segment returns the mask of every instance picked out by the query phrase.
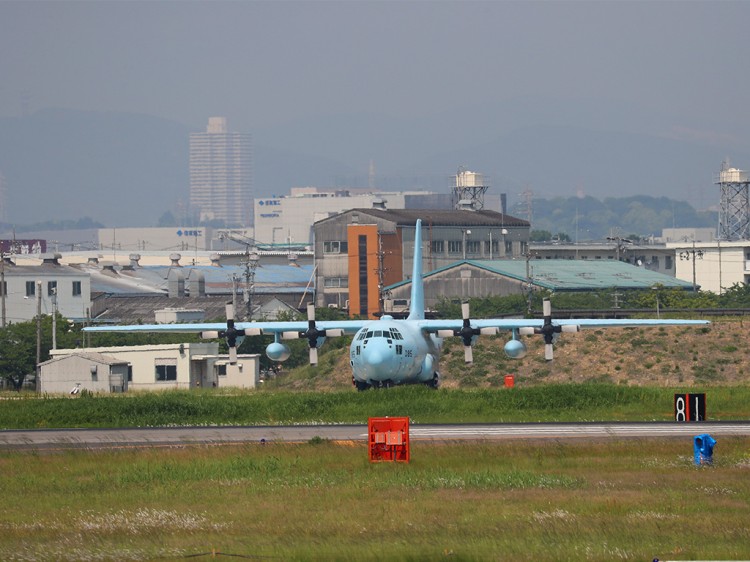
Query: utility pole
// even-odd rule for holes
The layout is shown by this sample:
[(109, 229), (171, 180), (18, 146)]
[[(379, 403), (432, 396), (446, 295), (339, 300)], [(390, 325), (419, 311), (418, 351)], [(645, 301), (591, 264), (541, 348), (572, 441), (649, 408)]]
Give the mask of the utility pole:
[(57, 286), (52, 289), (51, 301), (52, 299), (52, 312), (53, 310), (52, 319), (52, 349), (55, 350), (57, 349), (56, 344), (57, 344), (56, 333), (57, 319), (56, 321), (57, 309)]
[(36, 314), (37, 332), (36, 355), (36, 361), (37, 369), (41, 359), (41, 320), (42, 298), (42, 281), (38, 280), (36, 283), (36, 299), (37, 309)]
[(694, 292), (697, 291), (696, 272), (696, 259), (703, 259), (703, 250), (696, 250), (695, 245), (695, 241), (693, 238), (692, 245), (692, 250), (686, 250), (679, 253), (680, 260), (692, 260), (692, 287)]
[(0, 251), (0, 290), (2, 293), (1, 297), (0, 320), (0, 327), (5, 329), (6, 325), (6, 297), (5, 268), (5, 255), (4, 251)]

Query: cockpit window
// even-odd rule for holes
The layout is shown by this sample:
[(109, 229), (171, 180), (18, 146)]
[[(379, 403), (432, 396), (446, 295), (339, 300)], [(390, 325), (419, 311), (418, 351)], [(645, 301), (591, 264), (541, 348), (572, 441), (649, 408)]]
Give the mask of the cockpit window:
[(373, 337), (373, 333), (372, 331), (368, 331), (366, 334), (366, 338), (368, 338), (368, 339)]

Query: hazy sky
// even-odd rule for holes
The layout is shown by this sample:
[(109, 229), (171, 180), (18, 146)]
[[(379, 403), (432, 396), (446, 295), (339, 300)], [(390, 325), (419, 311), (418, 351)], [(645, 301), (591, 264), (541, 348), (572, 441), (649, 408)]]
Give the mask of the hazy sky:
[(334, 114), (367, 112), (398, 117), (421, 117), (457, 108), (531, 96), (612, 101), (668, 113), (693, 115), (702, 126), (683, 135), (740, 135), (747, 132), (750, 74), (747, 64), (750, 59), (750, 2), (359, 2), (181, 2), (136, 2), (0, 1), (0, 116), (21, 115), (25, 102), (30, 111), (51, 107), (137, 112), (160, 116), (203, 128), (209, 115), (227, 115), (232, 129), (249, 131), (298, 119)]

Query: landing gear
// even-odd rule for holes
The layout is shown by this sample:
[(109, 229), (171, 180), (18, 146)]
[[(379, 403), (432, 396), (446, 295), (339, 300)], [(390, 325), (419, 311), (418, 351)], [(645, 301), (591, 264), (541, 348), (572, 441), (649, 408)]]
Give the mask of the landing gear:
[(364, 381), (356, 381), (355, 379), (354, 384), (357, 390), (361, 392), (367, 390), (371, 388), (371, 385)]
[(435, 372), (433, 377), (431, 381), (426, 382), (425, 385), (430, 388), (436, 389), (439, 388), (440, 380), (440, 376), (438, 372)]

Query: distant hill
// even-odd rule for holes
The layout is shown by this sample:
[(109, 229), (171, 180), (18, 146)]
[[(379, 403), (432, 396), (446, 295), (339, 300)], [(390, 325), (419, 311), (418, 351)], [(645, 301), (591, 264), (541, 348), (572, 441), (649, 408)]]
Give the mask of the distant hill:
[[(664, 197), (640, 196), (615, 198), (611, 197), (600, 200), (590, 196), (546, 199), (533, 199), (532, 230), (545, 230), (553, 234), (563, 233), (568, 235), (571, 241), (581, 241), (602, 239), (608, 236), (627, 236), (636, 235), (642, 237), (661, 236), (662, 229), (676, 227), (684, 228), (717, 227), (718, 221), (718, 213), (711, 211), (697, 211), (688, 203)], [(522, 208), (511, 209), (510, 213), (525, 218)]]
[[(583, 108), (563, 119), (552, 114), (539, 115), (537, 124), (524, 123), (511, 107), (476, 108), (472, 113), (425, 116), (405, 121), (379, 115), (331, 116), (285, 124), (273, 129), (252, 131), (254, 142), (254, 188), (256, 198), (288, 193), (293, 186), (367, 186), (370, 159), (375, 163), (375, 185), (394, 190), (420, 188), (448, 192), (451, 177), (461, 165), (488, 176), (492, 194), (507, 192), (512, 204), (523, 190), (530, 187), (539, 199), (590, 195), (597, 198), (647, 195), (691, 202), (696, 209), (718, 205), (719, 193), (711, 178), (728, 155), (738, 167), (750, 167), (750, 154), (740, 154), (723, 146), (646, 134), (597, 130)], [(151, 116), (123, 113), (46, 109), (25, 117), (0, 117), (0, 173), (4, 178), (4, 204), (1, 220), (14, 224), (75, 220), (86, 217), (109, 226), (154, 226), (167, 210), (178, 216), (178, 201), (189, 202), (188, 133), (198, 128)], [(481, 121), (485, 111), (493, 110), (494, 121)], [(688, 226), (676, 215), (676, 226)]]

